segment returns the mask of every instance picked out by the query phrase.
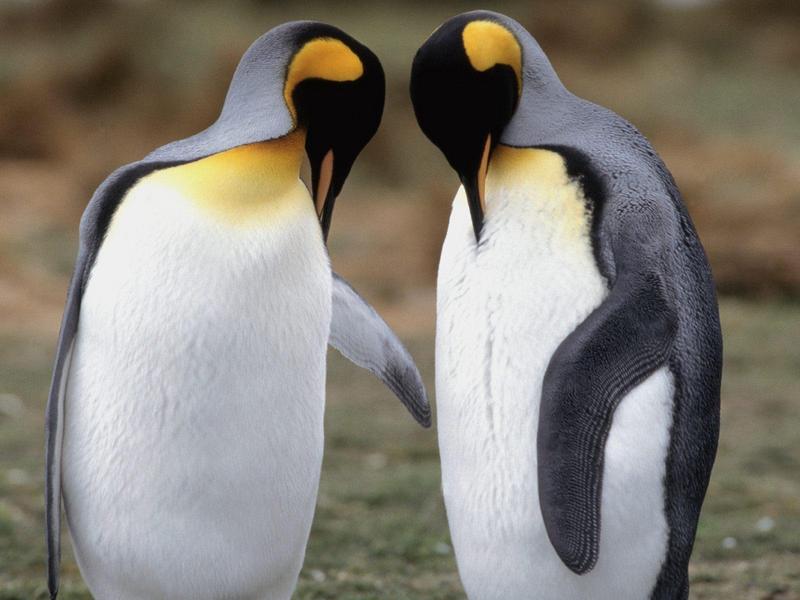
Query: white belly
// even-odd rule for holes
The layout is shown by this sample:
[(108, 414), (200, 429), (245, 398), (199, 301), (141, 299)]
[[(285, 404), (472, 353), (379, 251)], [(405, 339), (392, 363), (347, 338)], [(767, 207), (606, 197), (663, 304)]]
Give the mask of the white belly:
[(331, 272), (312, 205), (304, 190), (306, 201), (245, 225), (225, 224), (200, 211), (175, 192), (141, 184), (125, 199), (97, 258), (85, 295), (66, 396), (63, 473), (68, 520), (81, 570), (95, 598), (289, 599), (301, 566), (316, 499), (323, 447), (325, 361), (331, 309)]
[(463, 190), (456, 198), (439, 270), (437, 312), (436, 375), (439, 438), (445, 503), (460, 574), (470, 600), (583, 599), (602, 600), (647, 599), (663, 562), (667, 538), (663, 506), (663, 481), (672, 403), (672, 380), (666, 369), (657, 372), (626, 396), (617, 410), (606, 446), (601, 513), (601, 543), (598, 564), (588, 575), (576, 576), (562, 564), (547, 538), (538, 502), (536, 440), (541, 386), (545, 370), (556, 347), (604, 298), (607, 291), (593, 259), (588, 236), (561, 219), (558, 198), (531, 198), (517, 191), (496, 189), (488, 198), (487, 218), (479, 251), (476, 247)]

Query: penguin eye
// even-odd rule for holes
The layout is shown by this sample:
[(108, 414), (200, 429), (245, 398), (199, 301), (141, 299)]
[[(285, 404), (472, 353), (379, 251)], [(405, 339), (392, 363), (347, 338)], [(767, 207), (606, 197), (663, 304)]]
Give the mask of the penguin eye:
[(316, 38), (304, 44), (294, 56), (288, 68), (284, 90), (284, 98), (295, 122), (297, 121), (297, 109), (294, 102), (293, 93), (298, 84), (307, 79), (320, 79), (339, 82), (354, 81), (360, 78), (364, 72), (364, 66), (360, 58), (343, 41), (332, 38)]

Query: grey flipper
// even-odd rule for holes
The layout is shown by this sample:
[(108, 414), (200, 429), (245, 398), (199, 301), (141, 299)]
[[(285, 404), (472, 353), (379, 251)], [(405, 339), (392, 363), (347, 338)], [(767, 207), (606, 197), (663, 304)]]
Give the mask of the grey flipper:
[(599, 556), (600, 514), (604, 449), (615, 409), (625, 394), (668, 361), (679, 325), (673, 299), (664, 274), (662, 237), (667, 230), (654, 214), (629, 215), (618, 227), (617, 235), (611, 234), (616, 274), (609, 296), (559, 346), (550, 361), (543, 382), (537, 442), (539, 493), (541, 509), (548, 536), (562, 561), (575, 573), (582, 574), (592, 569)]
[(45, 491), (46, 534), (48, 558), (48, 586), (51, 600), (57, 597), (59, 584), (60, 542), (61, 468), (61, 447), (63, 435), (63, 407), (73, 343), (77, 327), (80, 292), (75, 290), (81, 286), (77, 284), (77, 270), (68, 293), (67, 305), (62, 324), (45, 417), (46, 441), (45, 452), (46, 458)]
[(371, 306), (338, 274), (333, 273), (333, 310), (329, 344), (355, 364), (372, 372), (397, 396), (419, 424), (427, 428), (431, 423), (431, 413), (422, 379), (411, 356), (395, 334)]

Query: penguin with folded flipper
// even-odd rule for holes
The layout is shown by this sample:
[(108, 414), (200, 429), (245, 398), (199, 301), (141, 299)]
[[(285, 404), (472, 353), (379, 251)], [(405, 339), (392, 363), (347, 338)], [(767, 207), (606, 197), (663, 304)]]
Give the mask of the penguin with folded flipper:
[(437, 29), (418, 51), (412, 67), (411, 95), (420, 128), (441, 150), (464, 184), (455, 197), (439, 269), (437, 296), (436, 382), (444, 499), (460, 574), (470, 600), (682, 599), (688, 596), (688, 565), (701, 507), (717, 448), (722, 344), (714, 287), (707, 259), (672, 177), (645, 138), (622, 117), (566, 91), (534, 37), (514, 20), (494, 12), (478, 11), (456, 16)]
[[(357, 155), (375, 133), (382, 114), (385, 83), (382, 69), (373, 52), (335, 27), (315, 22), (292, 22), (267, 32), (248, 49), (236, 70), (219, 119), (203, 132), (160, 148), (142, 160), (118, 169), (97, 189), (82, 218), (79, 252), (62, 324), (47, 411), (46, 504), (50, 595), (57, 596), (60, 544), (61, 493), (79, 567), (93, 595), (99, 599), (289, 599), (297, 581), (314, 512), (322, 458), (326, 349), (328, 342), (381, 377), (425, 427), (431, 416), (422, 382), (409, 354), (384, 322), (340, 277), (332, 275), (325, 243), (334, 203)], [(304, 152), (313, 170), (311, 195), (298, 177)]]

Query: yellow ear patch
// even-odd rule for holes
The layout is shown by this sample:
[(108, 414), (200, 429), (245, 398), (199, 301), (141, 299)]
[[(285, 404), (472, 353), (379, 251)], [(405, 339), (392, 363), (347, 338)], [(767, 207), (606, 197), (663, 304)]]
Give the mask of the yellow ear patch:
[(483, 20), (484, 21), (473, 21), (467, 24), (463, 31), (462, 36), (465, 51), (472, 67), (479, 71), (485, 71), (498, 64), (508, 65), (513, 69), (517, 77), (518, 89), (521, 94), (522, 87), (521, 73), (522, 57), (521, 48), (516, 38), (508, 29), (497, 23)]
[(317, 38), (308, 42), (294, 55), (288, 68), (284, 91), (285, 99), (295, 121), (297, 116), (292, 96), (295, 87), (305, 79), (318, 78), (333, 81), (354, 81), (363, 75), (364, 68), (360, 59), (345, 43), (337, 39), (329, 38)]

